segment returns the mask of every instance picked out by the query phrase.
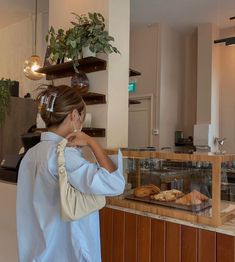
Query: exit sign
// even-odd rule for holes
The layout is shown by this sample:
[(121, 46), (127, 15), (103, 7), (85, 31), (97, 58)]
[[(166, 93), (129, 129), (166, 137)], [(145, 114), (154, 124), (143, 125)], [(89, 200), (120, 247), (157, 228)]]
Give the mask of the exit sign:
[(128, 86), (128, 91), (131, 93), (136, 92), (136, 81), (133, 81), (129, 83)]

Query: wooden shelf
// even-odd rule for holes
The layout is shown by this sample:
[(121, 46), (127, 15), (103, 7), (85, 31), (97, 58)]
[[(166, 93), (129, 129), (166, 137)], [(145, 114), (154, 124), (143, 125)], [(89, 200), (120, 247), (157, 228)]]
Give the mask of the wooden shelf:
[(83, 99), (87, 106), (88, 105), (101, 104), (105, 104), (106, 102), (106, 96), (104, 94), (100, 94), (91, 92), (87, 92), (89, 93), (81, 94), (81, 95)]
[(129, 99), (129, 105), (132, 104), (141, 104), (141, 102), (137, 100)]
[(105, 137), (105, 129), (103, 128), (88, 128), (84, 127), (82, 130), (83, 132), (90, 136), (95, 137)]
[(129, 71), (129, 77), (136, 76), (138, 76), (142, 74), (138, 71), (134, 70), (130, 68)]
[[(73, 76), (75, 73), (72, 61), (70, 61), (65, 63), (47, 66), (38, 69), (37, 72), (46, 74), (46, 79), (49, 80), (55, 79), (57, 78), (61, 78)], [(89, 73), (99, 71), (106, 70), (106, 61), (98, 58), (96, 57), (87, 57), (82, 59), (78, 60), (79, 65), (78, 66), (78, 70), (80, 70), (86, 73)]]
[[(103, 128), (92, 128), (84, 127), (83, 126), (82, 131), (85, 133), (90, 136), (95, 137), (105, 137), (105, 129)], [(37, 128), (33, 129), (33, 132), (47, 132), (47, 129), (45, 128)]]

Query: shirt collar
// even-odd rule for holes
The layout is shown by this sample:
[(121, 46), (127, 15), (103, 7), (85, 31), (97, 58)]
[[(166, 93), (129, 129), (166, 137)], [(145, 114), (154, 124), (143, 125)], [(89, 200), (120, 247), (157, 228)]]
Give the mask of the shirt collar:
[(60, 136), (55, 133), (51, 132), (43, 132), (41, 135), (41, 141), (54, 141), (59, 142), (65, 137)]

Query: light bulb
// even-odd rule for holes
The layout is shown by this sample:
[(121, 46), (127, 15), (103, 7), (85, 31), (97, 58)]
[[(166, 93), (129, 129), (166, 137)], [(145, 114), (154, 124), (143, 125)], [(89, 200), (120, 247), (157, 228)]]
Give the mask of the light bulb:
[(36, 72), (36, 70), (42, 67), (42, 63), (40, 57), (36, 55), (34, 55), (32, 56), (24, 62), (24, 73), (26, 77), (32, 80), (39, 80), (45, 76), (45, 74), (40, 73)]

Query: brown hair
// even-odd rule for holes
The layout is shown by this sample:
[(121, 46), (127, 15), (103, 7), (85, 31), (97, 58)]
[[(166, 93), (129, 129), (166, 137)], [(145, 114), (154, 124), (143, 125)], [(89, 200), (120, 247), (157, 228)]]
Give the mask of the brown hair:
[[(37, 97), (37, 100), (39, 104), (39, 111), (43, 120), (45, 123), (47, 128), (53, 126), (57, 126), (63, 122), (66, 117), (72, 110), (77, 109), (78, 113), (82, 116), (82, 121), (84, 121), (86, 110), (85, 103), (81, 97), (78, 89), (74, 87), (70, 87), (65, 85), (54, 86), (49, 84), (46, 89), (39, 88), (40, 91)], [(51, 103), (51, 99), (53, 99), (55, 104)], [(54, 110), (48, 110), (48, 106)]]

